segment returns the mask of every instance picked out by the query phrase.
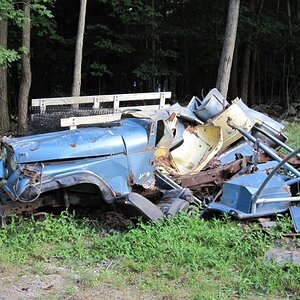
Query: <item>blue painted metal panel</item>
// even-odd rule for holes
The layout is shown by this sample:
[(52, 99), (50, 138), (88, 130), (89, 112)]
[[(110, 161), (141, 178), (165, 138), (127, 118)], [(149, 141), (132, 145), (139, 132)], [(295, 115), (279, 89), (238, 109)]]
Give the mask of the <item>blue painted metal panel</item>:
[(2, 159), (0, 159), (0, 179), (4, 179), (6, 177), (5, 174), (5, 167)]
[(112, 202), (118, 197), (130, 193), (133, 184), (139, 184), (151, 189), (155, 184), (154, 150), (157, 124), (148, 119), (128, 119), (120, 120), (120, 125), (102, 128), (95, 127), (64, 131), (19, 138), (6, 138), (2, 141), (10, 146), (15, 154), (19, 164), (18, 169), (11, 174), (3, 188), (12, 200), (28, 201), (38, 197), (40, 193), (83, 183), (90, 183), (98, 186), (107, 202)]
[(243, 156), (252, 156), (253, 154), (253, 147), (250, 146), (249, 143), (245, 142), (243, 143), (230, 149), (218, 157), (218, 158), (223, 166), (224, 165), (227, 164), (236, 160), (236, 154), (240, 154)]
[(20, 163), (37, 162), (55, 160), (66, 159), (112, 155), (123, 153), (127, 151), (132, 152), (143, 151), (148, 143), (148, 135), (144, 123), (129, 119), (123, 119), (120, 126), (104, 128), (99, 128), (93, 127), (42, 134), (18, 138), (4, 138), (3, 141), (12, 147), (16, 155), (16, 159)]
[[(234, 178), (224, 183), (223, 188), (223, 194), (220, 203), (227, 206), (238, 210), (248, 214), (252, 213), (251, 209), (252, 207), (252, 198), (259, 188), (262, 183), (268, 176), (265, 172), (259, 172), (254, 173), (241, 175)], [(290, 197), (289, 188), (285, 183), (284, 179), (280, 175), (276, 174), (272, 178), (267, 186), (263, 191), (261, 198), (269, 198)], [(271, 203), (259, 204), (257, 207), (257, 213), (261, 213), (270, 214), (270, 212), (277, 213), (275, 212), (287, 210), (289, 205), (287, 202), (279, 202), (277, 203)]]
[[(147, 131), (148, 135), (147, 140), (142, 138), (142, 134), (139, 138), (127, 132), (124, 136), (124, 140), (127, 148), (128, 157), (127, 155), (128, 162), (128, 166), (130, 175), (130, 181), (148, 188), (152, 188), (155, 184), (155, 174), (154, 176), (155, 167), (154, 163), (155, 159), (154, 151), (156, 134), (157, 126), (156, 122), (145, 122), (145, 120), (137, 119), (133, 119), (134, 122), (133, 127), (136, 123), (143, 124), (147, 127)], [(143, 136), (144, 138), (147, 136)]]
[[(17, 200), (23, 195), (26, 190), (28, 191), (34, 186), (33, 191), (39, 190), (39, 192), (49, 191), (82, 183), (91, 183), (99, 186), (100, 191), (103, 188), (108, 190), (106, 201), (112, 201), (116, 196), (126, 194), (131, 191), (130, 187), (128, 183), (129, 179), (127, 160), (125, 155), (117, 155), (103, 158), (92, 158), (73, 161), (61, 162), (50, 162), (43, 165), (39, 164), (33, 165), (21, 165), (19, 169), (14, 172), (7, 181), (3, 188), (9, 194), (12, 199)], [(24, 171), (29, 169), (37, 175), (33, 181), (30, 176), (26, 176)]]
[(295, 231), (298, 233), (300, 233), (300, 207), (298, 206), (291, 206), (290, 209), (290, 214), (291, 214), (294, 225)]
[(126, 153), (128, 154), (140, 152), (144, 152), (148, 146), (149, 135), (149, 131), (151, 130), (152, 121), (148, 120), (140, 119), (124, 119), (123, 126), (118, 127), (118, 133), (122, 136), (126, 149)]

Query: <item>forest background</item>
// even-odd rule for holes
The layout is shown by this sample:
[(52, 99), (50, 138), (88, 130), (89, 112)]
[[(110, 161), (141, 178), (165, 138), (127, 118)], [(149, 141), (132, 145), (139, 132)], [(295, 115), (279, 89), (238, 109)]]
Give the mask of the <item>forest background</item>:
[[(188, 101), (193, 95), (202, 96), (215, 86), (225, 33), (229, 1), (186, 0), (87, 0), (81, 76), (81, 95), (91, 95), (159, 91), (171, 91), (175, 100), (181, 102)], [(57, 97), (71, 96), (76, 41), (80, 1), (68, 0), (24, 0), (23, 2), (10, 0), (0, 0), (0, 97), (1, 121), (18, 114), (21, 90), (24, 86), (23, 65), (29, 62), (31, 69), (30, 87), (27, 98)], [(263, 104), (278, 103), (283, 110), (296, 111), (300, 96), (300, 0), (241, 0), (239, 12), (239, 21), (228, 94), (228, 100), (240, 96), (249, 106)], [(30, 47), (24, 44), (24, 33), (30, 25)], [(3, 107), (7, 100), (8, 110), (6, 115)], [(26, 6), (30, 8), (29, 15), (26, 11)], [(2, 124), (1, 129), (9, 130)], [(25, 106), (29, 106), (30, 101), (25, 102)]]

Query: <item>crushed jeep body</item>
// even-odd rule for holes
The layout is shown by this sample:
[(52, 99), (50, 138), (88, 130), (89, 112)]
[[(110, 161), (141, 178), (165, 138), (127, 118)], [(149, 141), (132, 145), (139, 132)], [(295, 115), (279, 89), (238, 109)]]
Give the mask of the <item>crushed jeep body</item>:
[[(152, 220), (162, 219), (166, 215), (172, 216), (181, 211), (186, 211), (191, 203), (200, 204), (205, 208), (201, 216), (206, 216), (212, 213), (226, 213), (240, 219), (253, 218), (279, 213), (288, 210), (291, 204), (300, 200), (297, 196), (300, 178), (299, 165), (299, 151), (292, 149), (285, 144), (286, 138), (283, 133), (284, 127), (278, 122), (246, 106), (241, 99), (235, 99), (230, 105), (217, 90), (213, 89), (202, 101), (194, 96), (186, 108), (178, 104), (167, 106), (161, 103), (157, 109), (147, 105), (145, 109), (119, 108), (120, 96), (113, 98), (114, 112), (108, 116), (79, 117), (66, 120), (72, 130), (67, 130), (38, 134), (15, 138), (5, 137), (1, 138), (1, 150), (0, 173), (1, 180), (0, 203), (0, 214), (2, 218), (10, 214), (32, 211), (44, 206), (62, 206), (77, 205), (96, 206), (104, 203), (119, 205), (130, 215), (141, 215)], [(289, 209), (298, 221), (298, 209)], [(93, 97), (94, 106), (103, 100)], [(40, 99), (41, 107), (45, 109), (45, 99)], [(285, 148), (289, 155), (283, 155), (279, 150)], [(79, 122), (90, 126), (77, 128)], [(155, 99), (153, 92), (148, 98)], [(161, 102), (165, 96), (159, 95)]]

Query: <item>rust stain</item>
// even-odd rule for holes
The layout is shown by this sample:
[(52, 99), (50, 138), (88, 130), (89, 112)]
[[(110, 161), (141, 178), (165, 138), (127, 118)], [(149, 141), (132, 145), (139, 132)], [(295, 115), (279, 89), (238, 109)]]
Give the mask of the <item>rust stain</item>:
[(194, 134), (196, 132), (194, 127), (188, 126), (186, 129), (187, 132)]
[(170, 116), (168, 120), (169, 122), (173, 122), (174, 118), (175, 120), (176, 114), (177, 113), (173, 112), (172, 113)]
[(131, 173), (130, 173), (128, 179), (127, 183), (128, 181), (128, 186), (133, 186), (134, 184), (134, 175)]

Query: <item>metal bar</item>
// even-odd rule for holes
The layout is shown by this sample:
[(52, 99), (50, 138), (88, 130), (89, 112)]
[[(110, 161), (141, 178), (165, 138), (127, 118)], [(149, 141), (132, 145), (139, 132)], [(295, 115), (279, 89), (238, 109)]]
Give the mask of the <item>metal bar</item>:
[(256, 201), (256, 204), (274, 203), (281, 202), (289, 202), (300, 201), (300, 196), (296, 197), (290, 197), (274, 198), (261, 198)]
[[(259, 147), (275, 160), (279, 162), (280, 164), (283, 160), (283, 159), (276, 154), (267, 146), (264, 143), (260, 142), (259, 143)], [(258, 140), (249, 133), (241, 128), (238, 127), (234, 125), (230, 125), (239, 131), (242, 135), (255, 144), (257, 141)], [(284, 160), (285, 161), (281, 166), (284, 165), (285, 168), (290, 171), (297, 176), (300, 177), (300, 172)], [(294, 156), (296, 151), (292, 152), (294, 153), (293, 156)], [(289, 160), (292, 157), (288, 156), (286, 157), (290, 157)], [(300, 148), (299, 151), (300, 153)]]
[[(156, 170), (155, 172), (157, 177), (168, 185), (174, 189), (184, 189), (174, 181), (167, 176), (161, 173), (160, 171)], [(194, 201), (197, 205), (201, 205), (202, 203), (201, 199), (200, 201), (196, 196), (193, 196), (194, 200)]]
[[(290, 153), (294, 151), (294, 149), (290, 147), (280, 140), (272, 135), (270, 133), (266, 132), (259, 127), (258, 126), (254, 126), (255, 129), (273, 141), (277, 143), (277, 144), (285, 149), (290, 152)], [(299, 158), (300, 158), (300, 155), (299, 154), (295, 155)]]
[(300, 182), (300, 177), (296, 177), (298, 178), (295, 178), (288, 180), (285, 182), (287, 185), (291, 185), (296, 183), (299, 182)]

